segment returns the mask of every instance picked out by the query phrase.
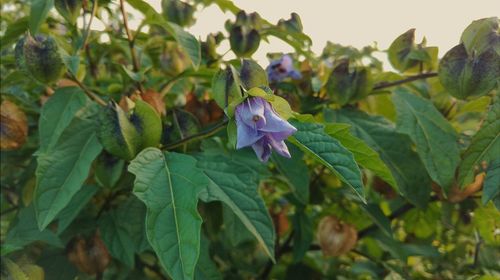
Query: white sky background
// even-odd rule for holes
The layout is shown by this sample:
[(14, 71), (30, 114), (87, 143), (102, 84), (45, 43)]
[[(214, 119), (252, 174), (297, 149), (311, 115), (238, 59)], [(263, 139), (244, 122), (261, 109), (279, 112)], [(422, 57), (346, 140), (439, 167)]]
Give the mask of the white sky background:
[[(305, 33), (310, 36), (313, 42), (312, 48), (317, 54), (321, 52), (327, 41), (353, 46), (357, 48), (372, 44), (376, 41), (380, 50), (387, 49), (392, 41), (399, 35), (411, 28), (416, 28), (416, 39), (419, 43), (424, 35), (427, 39), (427, 46), (439, 46), (439, 57), (443, 56), (445, 52), (458, 43), (461, 33), (472, 20), (500, 15), (500, 0), (418, 0), (414, 1), (394, 0), (306, 0), (234, 0), (234, 4), (248, 12), (257, 11), (261, 16), (274, 24), (281, 18), (288, 19), (292, 11), (300, 15)], [(189, 30), (194, 36), (204, 38), (211, 32), (224, 31), (224, 22), (228, 19), (234, 20), (234, 16), (228, 11), (225, 15), (217, 6), (213, 5), (196, 13), (196, 23)], [(271, 38), (270, 43), (261, 42), (259, 49), (253, 56), (263, 66), (267, 64), (266, 52), (293, 52), (292, 48), (278, 39)], [(151, 0), (147, 2), (161, 12), (161, 0)], [(134, 12), (134, 18), (131, 22), (132, 27), (138, 24), (141, 14)], [(220, 46), (219, 52), (223, 53), (229, 49), (228, 44)], [(128, 5), (128, 12), (132, 10)]]

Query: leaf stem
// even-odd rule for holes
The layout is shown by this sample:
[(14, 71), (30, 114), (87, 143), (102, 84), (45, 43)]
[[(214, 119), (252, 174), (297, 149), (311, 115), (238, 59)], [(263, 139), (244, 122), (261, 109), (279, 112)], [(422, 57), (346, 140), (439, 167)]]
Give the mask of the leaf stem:
[(228, 120), (226, 118), (225, 120), (204, 131), (201, 132), (184, 138), (180, 140), (170, 144), (163, 147), (163, 149), (168, 150), (170, 150), (178, 147), (193, 141), (198, 141), (213, 135), (222, 129), (228, 124)]
[(71, 73), (68, 72), (71, 79), (73, 81), (83, 90), (86, 95), (100, 105), (105, 106), (106, 106), (106, 102), (102, 99), (96, 94), (92, 92), (82, 83)]
[[(134, 73), (135, 72), (139, 72), (140, 68), (140, 64), (137, 55), (134, 44), (134, 37), (133, 37), (128, 25), (128, 19), (127, 15), (125, 11), (124, 2), (124, 0), (120, 0), (120, 9), (122, 14), (124, 26), (126, 33), (132, 60)], [(143, 94), (144, 90), (141, 83), (137, 81), (137, 87), (139, 91)]]
[(372, 90), (378, 90), (403, 84), (417, 80), (421, 79), (432, 78), (430, 77), (435, 77), (439, 74), (436, 72), (427, 72), (429, 73), (424, 73), (412, 76), (410, 76), (404, 79), (392, 82), (382, 82), (378, 84), (375, 85)]

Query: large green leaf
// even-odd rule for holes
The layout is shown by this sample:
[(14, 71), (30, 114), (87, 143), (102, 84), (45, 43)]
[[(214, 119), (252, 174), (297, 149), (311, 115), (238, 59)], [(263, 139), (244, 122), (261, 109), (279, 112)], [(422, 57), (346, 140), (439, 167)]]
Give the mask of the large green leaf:
[(416, 145), (416, 149), (431, 178), (443, 188), (448, 189), (452, 184), (454, 180), (455, 171), (459, 161), (460, 154), (457, 135), (454, 129), (451, 125), (439, 112), (434, 106), (431, 101), (402, 90), (398, 90), (393, 96), (393, 100), (397, 111), (397, 131), (408, 135)]
[(146, 214), (146, 209), (142, 203), (135, 197), (129, 197), (126, 201), (117, 208), (105, 214), (99, 222), (99, 227), (102, 238), (112, 256), (116, 258), (132, 268), (134, 267), (135, 259), (135, 254), (143, 251), (147, 246), (144, 218)]
[(56, 90), (53, 96), (51, 96), (42, 108), (41, 114), (39, 120), (39, 129), (40, 151), (46, 151), (52, 148), (57, 142), (60, 136), (64, 130), (70, 123), (76, 115), (78, 111), (84, 107), (88, 99), (80, 88), (74, 87), (64, 87)]
[(209, 250), (209, 240), (202, 234), (201, 243), (201, 250), (199, 259), (196, 267), (195, 274), (195, 280), (223, 280), (222, 276), (217, 269), (217, 267), (210, 257)]
[(187, 155), (174, 153), (164, 153), (156, 148), (146, 148), (129, 164), (129, 171), (136, 176), (133, 193), (147, 206), (146, 223), (146, 232), (149, 242), (159, 258), (161, 263), (170, 276), (174, 279), (193, 279), (200, 249), (200, 233), (202, 220), (197, 211), (198, 196), (208, 183), (206, 176), (196, 166), (196, 160), (192, 157)]
[(320, 124), (308, 123), (304, 123), (293, 121), (292, 125), (297, 128), (297, 132), (289, 138), (290, 142), (298, 146), (300, 149), (309, 154), (335, 174), (338, 178), (352, 188), (363, 201), (364, 199), (364, 192), (361, 173), (352, 153), (339, 143), (339, 141), (331, 137), (324, 132), (324, 126)]
[(37, 225), (33, 204), (31, 204), (28, 207), (20, 209), (19, 213), (18, 213), (16, 218), (10, 227), (10, 229), (6, 236), (5, 243), (1, 246), (7, 245), (20, 250), (23, 246), (27, 245), (32, 242), (37, 241), (42, 241), (47, 243), (53, 246), (59, 247), (63, 247), (63, 244), (56, 234), (48, 229), (40, 231)]
[(379, 204), (370, 203), (366, 205), (361, 206), (365, 212), (372, 220), (381, 230), (382, 232), (388, 236), (392, 237), (392, 231), (390, 221), (384, 214), (380, 208)]
[(371, 170), (376, 175), (396, 189), (397, 189), (397, 184), (387, 165), (381, 160), (379, 154), (364, 142), (351, 134), (349, 130), (351, 126), (347, 124), (334, 123), (336, 124), (327, 124), (325, 128), (325, 132), (336, 139), (354, 155), (356, 162), (365, 168)]
[(482, 161), (490, 161), (500, 157), (500, 98), (497, 98), (496, 100), (490, 108), (487, 117), (479, 131), (474, 136), (469, 146), (462, 156), (462, 160), (458, 169), (458, 181), (461, 186), (465, 186), (471, 183), (474, 178), (475, 167), (479, 167)]
[(306, 205), (309, 203), (309, 185), (310, 177), (308, 168), (303, 159), (303, 152), (293, 145), (288, 145), (289, 150), (292, 158), (286, 158), (273, 153), (271, 157), (276, 166), (280, 173), (284, 176), (285, 180), (290, 187), (294, 196), (303, 204)]
[(173, 23), (167, 21), (163, 18), (161, 14), (157, 13), (147, 2), (140, 0), (127, 0), (128, 3), (134, 8), (142, 12), (145, 16), (145, 23), (159, 25), (171, 34), (174, 38), (186, 52), (190, 58), (194, 68), (198, 68), (200, 64), (201, 60), (201, 51), (200, 44), (196, 38), (191, 34), (184, 30), (179, 26)]
[(423, 165), (418, 156), (412, 149), (412, 144), (409, 138), (405, 135), (397, 133), (395, 127), (383, 117), (369, 115), (363, 112), (356, 110), (343, 109), (334, 111), (329, 109), (325, 111), (325, 120), (333, 122), (346, 123), (352, 125), (351, 132), (356, 136), (365, 142), (380, 155), (381, 159), (386, 163), (394, 177), (401, 192), (411, 203), (423, 208), (429, 200), (431, 187), (431, 181)]
[(58, 234), (62, 233), (71, 223), (90, 200), (93, 196), (98, 190), (98, 187), (94, 185), (88, 185), (82, 187), (72, 198), (66, 207), (58, 214), (57, 218), (58, 222), (57, 231)]
[(291, 219), (294, 231), (293, 232), (293, 262), (300, 262), (304, 257), (308, 251), (313, 240), (313, 225), (312, 220), (308, 214), (303, 210), (305, 209), (300, 209), (293, 215)]
[(40, 153), (38, 156), (38, 165), (36, 173), (37, 180), (37, 184), (34, 195), (34, 203), (38, 224), (40, 229), (44, 229), (68, 204), (74, 195), (79, 191), (88, 175), (92, 163), (101, 151), (102, 147), (98, 141), (95, 134), (96, 126), (95, 122), (87, 119), (75, 118), (62, 134), (57, 144), (57, 149), (46, 153)]
[(257, 191), (259, 176), (250, 168), (226, 156), (208, 156), (200, 155), (197, 165), (204, 172), (210, 180), (208, 187), (201, 195), (201, 199), (205, 201), (221, 201), (227, 205), (255, 237), (269, 256), (274, 260), (274, 251), (275, 233), (272, 221), (270, 217), (267, 209), (262, 199)]
[(485, 205), (487, 202), (496, 198), (500, 198), (500, 158), (496, 158), (498, 159), (492, 161), (487, 169), (483, 189), (482, 203)]
[(50, 10), (53, 6), (54, 4), (54, 0), (31, 0), (31, 10), (30, 14), (29, 27), (32, 34), (37, 34), (40, 27), (43, 23), (47, 17)]

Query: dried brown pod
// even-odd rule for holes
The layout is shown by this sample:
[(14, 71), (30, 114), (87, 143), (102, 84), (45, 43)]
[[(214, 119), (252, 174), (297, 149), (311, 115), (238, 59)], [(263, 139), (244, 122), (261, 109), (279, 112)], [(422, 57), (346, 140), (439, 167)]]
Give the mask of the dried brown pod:
[(141, 95), (141, 96), (143, 100), (144, 101), (149, 104), (158, 112), (160, 116), (165, 116), (166, 114), (166, 108), (165, 103), (160, 93), (150, 89), (147, 89), (145, 93)]
[(107, 268), (111, 259), (109, 253), (100, 236), (99, 232), (95, 232), (97, 233), (89, 239), (85, 239), (79, 236), (72, 239), (66, 248), (68, 260), (72, 263), (81, 271), (90, 275), (93, 275), (101, 273)]
[(19, 109), (17, 105), (5, 99), (1, 104), (0, 109), (0, 150), (13, 150), (18, 149), (25, 143), (28, 133), (27, 117), (23, 111)]
[(210, 101), (206, 100), (199, 101), (195, 94), (189, 93), (186, 97), (186, 101), (185, 110), (189, 112), (195, 116), (199, 120), (202, 125), (205, 125), (216, 121), (221, 119), (223, 115), (223, 111), (219, 107), (215, 101), (211, 100)]
[(317, 231), (317, 238), (322, 251), (325, 256), (339, 256), (348, 252), (354, 248), (356, 244), (357, 240), (357, 232), (355, 228), (351, 225), (343, 222), (334, 216), (326, 216), (320, 220)]
[(457, 203), (461, 202), (475, 193), (481, 190), (483, 185), (486, 174), (483, 172), (476, 175), (474, 181), (465, 187), (461, 189), (458, 184), (454, 183), (449, 192), (446, 198), (442, 191), (441, 187), (434, 183), (432, 184), (432, 188), (436, 193), (439, 199), (448, 201), (452, 203)]

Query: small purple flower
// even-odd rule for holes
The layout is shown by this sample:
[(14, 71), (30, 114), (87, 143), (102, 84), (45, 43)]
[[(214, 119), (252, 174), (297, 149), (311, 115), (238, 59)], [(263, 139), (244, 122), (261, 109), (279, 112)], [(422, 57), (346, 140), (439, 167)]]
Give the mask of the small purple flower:
[(288, 77), (295, 79), (299, 79), (302, 77), (300, 72), (293, 68), (293, 62), (292, 58), (288, 55), (284, 55), (278, 60), (272, 61), (266, 69), (268, 76), (269, 82), (279, 82), (283, 80)]
[(273, 149), (281, 155), (290, 158), (290, 154), (284, 140), (289, 136), (296, 132), (296, 128), (291, 125), (277, 114), (269, 103), (264, 99), (260, 97), (250, 97), (236, 107), (235, 113), (237, 129), (237, 149), (249, 146), (252, 146), (259, 159), (263, 162), (267, 162)]

